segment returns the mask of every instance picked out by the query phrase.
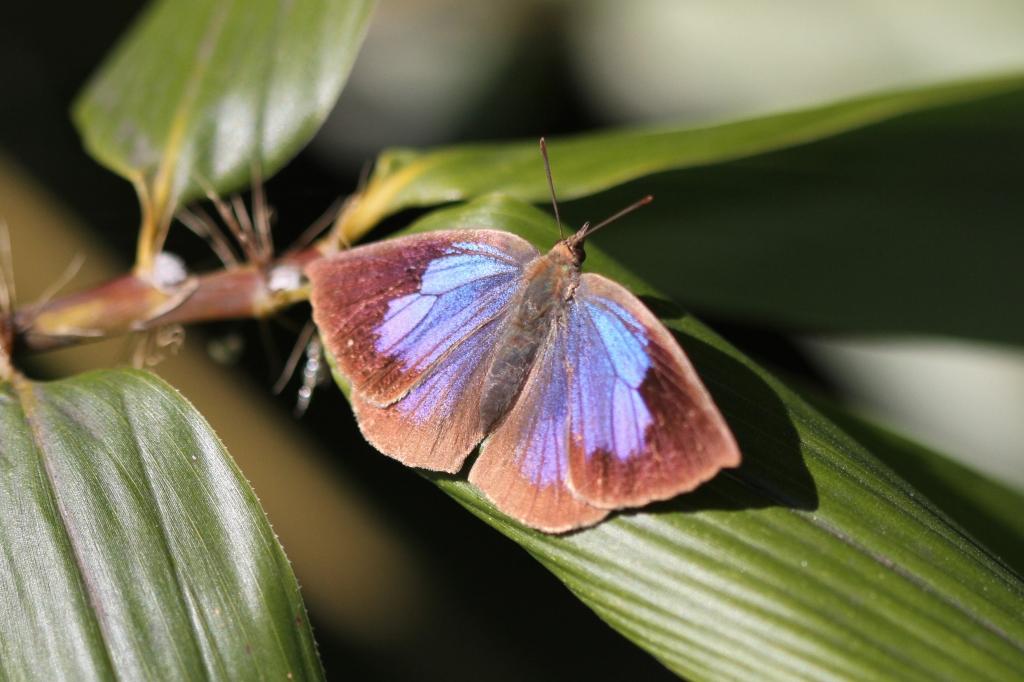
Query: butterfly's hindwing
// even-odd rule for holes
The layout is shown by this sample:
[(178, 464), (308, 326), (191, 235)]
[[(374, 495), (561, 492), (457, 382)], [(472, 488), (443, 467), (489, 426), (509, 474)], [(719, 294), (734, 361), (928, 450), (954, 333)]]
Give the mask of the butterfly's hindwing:
[(358, 393), (353, 394), (352, 403), (362, 433), (374, 448), (411, 466), (452, 473), (457, 472), (467, 456), (485, 435), (480, 416), (483, 376), (497, 340), (500, 320), (491, 320), (436, 365), (398, 401), (383, 407), (372, 404)]
[(546, 340), (541, 346), (532, 369), (513, 407), (483, 444), (468, 478), (503, 512), (533, 527), (550, 532), (561, 532), (595, 523), (609, 513), (576, 498), (568, 488), (569, 379), (565, 362), (567, 338), (557, 319)]

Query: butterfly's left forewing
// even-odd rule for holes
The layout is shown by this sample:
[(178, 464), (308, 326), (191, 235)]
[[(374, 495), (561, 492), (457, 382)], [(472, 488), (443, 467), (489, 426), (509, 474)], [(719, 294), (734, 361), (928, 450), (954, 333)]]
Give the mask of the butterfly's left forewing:
[(523, 266), (538, 254), (528, 242), (510, 233), (484, 230), (431, 232), (359, 247), (316, 262), (307, 269), (311, 281), (314, 318), (338, 369), (352, 383), (352, 404), (364, 436), (374, 447), (410, 466), (454, 472), (485, 434), (478, 415), (482, 378), (509, 305), (521, 284)]
[(597, 274), (582, 274), (580, 284), (567, 307), (570, 429), (568, 451), (569, 485), (578, 497), (601, 508), (615, 508), (637, 506), (686, 492), (715, 475), (721, 468), (739, 465), (740, 452), (727, 425), (674, 337), (635, 296), (618, 284)]
[(361, 246), (313, 262), (306, 270), (312, 284), (311, 301), (315, 322), (341, 373), (351, 381), (353, 389), (374, 405), (385, 406), (401, 398), (441, 360), (476, 333), (484, 324), (502, 315), (521, 281), (523, 266), (538, 254), (527, 241), (511, 233), (487, 230), (460, 230), (427, 233)]

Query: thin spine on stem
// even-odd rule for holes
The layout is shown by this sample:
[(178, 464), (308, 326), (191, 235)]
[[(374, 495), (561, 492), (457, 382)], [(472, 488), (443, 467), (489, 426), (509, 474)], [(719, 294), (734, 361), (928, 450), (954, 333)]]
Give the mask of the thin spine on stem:
[[(305, 230), (300, 235), (285, 251), (285, 255), (294, 253), (310, 245), (333, 225), (339, 216), (353, 198), (349, 197), (348, 199), (339, 199), (333, 202), (324, 213)], [(343, 248), (349, 248), (348, 243), (342, 243)]]
[(283, 391), (294, 375), (306, 347), (315, 332), (315, 327), (311, 322), (307, 322), (299, 334), (286, 362), (282, 372), (272, 388), (273, 394), (279, 394)]
[(0, 219), (0, 312), (5, 318), (10, 316), (13, 311), (16, 299), (15, 281), (13, 275), (13, 260), (9, 228), (7, 222)]
[(275, 395), (282, 392), (295, 374), (300, 361), (304, 356), (305, 360), (301, 374), (301, 382), (293, 412), (296, 417), (301, 417), (307, 410), (317, 387), (325, 381), (326, 375), (324, 367), (323, 348), (314, 324), (310, 320), (302, 329), (288, 358), (284, 369), (273, 388)]
[(207, 197), (213, 205), (224, 225), (242, 250), (246, 261), (258, 265), (265, 265), (273, 259), (273, 251), (269, 236), (269, 220), (267, 212), (261, 212), (254, 224), (239, 197), (235, 197), (228, 202), (223, 200), (209, 184), (204, 181), (199, 181)]
[(13, 345), (14, 335), (13, 313), (16, 300), (15, 280), (13, 274), (13, 261), (9, 228), (6, 221), (0, 220), (0, 380), (8, 381), (13, 377), (13, 370), (10, 359)]
[[(268, 262), (273, 258), (274, 250), (271, 231), (271, 212), (266, 199), (260, 168), (258, 163), (254, 159), (251, 166), (252, 190), (253, 232), (260, 246), (260, 250)], [(244, 206), (242, 211), (244, 215)]]
[(191, 207), (181, 207), (176, 216), (179, 221), (195, 234), (203, 239), (226, 268), (236, 267), (241, 263), (228, 238), (208, 213), (199, 206)]
[(84, 255), (80, 253), (73, 257), (57, 280), (50, 284), (39, 297), (34, 304), (36, 306), (43, 306), (51, 300), (66, 286), (71, 282), (81, 269), (84, 264), (86, 259)]

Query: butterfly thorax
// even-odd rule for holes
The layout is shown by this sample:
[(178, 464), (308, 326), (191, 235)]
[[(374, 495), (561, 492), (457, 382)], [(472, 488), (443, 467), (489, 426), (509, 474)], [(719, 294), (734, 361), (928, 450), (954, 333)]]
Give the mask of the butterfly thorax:
[(487, 371), (481, 405), (481, 425), (489, 432), (507, 412), (523, 388), (539, 349), (579, 283), (579, 260), (565, 242), (560, 242), (548, 254), (536, 258), (524, 268), (523, 285), (510, 304), (509, 319), (497, 344)]

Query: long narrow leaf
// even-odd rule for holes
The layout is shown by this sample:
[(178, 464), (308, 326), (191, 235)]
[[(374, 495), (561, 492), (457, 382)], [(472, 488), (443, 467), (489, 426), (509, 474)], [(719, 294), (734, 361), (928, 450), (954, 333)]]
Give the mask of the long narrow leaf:
[[(546, 535), (524, 527), (497, 512), (463, 477), (432, 477), (448, 494), (534, 555), (604, 620), (674, 670), (692, 679), (1009, 679), (1024, 668), (1024, 582), (869, 451), (711, 331), (664, 300), (635, 277), (592, 249), (586, 265), (624, 283), (646, 299), (678, 336), (735, 432), (745, 456), (742, 468), (721, 474), (694, 493), (637, 511), (621, 513), (591, 529), (562, 536)], [(547, 248), (556, 234), (550, 217), (531, 206), (499, 196), (429, 214), (413, 230), (489, 227), (511, 230)]]
[(321, 679), (322, 672), (294, 575), (253, 493), (208, 425), (179, 394), (149, 373), (106, 370), (52, 383), (0, 386), (0, 602), (0, 678), (28, 680), (145, 679)]
[(1024, 495), (949, 458), (895, 433), (819, 399), (814, 399), (814, 405), (940, 507), (954, 520), (1003, 560), (1020, 575), (1024, 574)]
[[(557, 166), (557, 187), (563, 200), (586, 196), (652, 173), (717, 163), (806, 143), (915, 111), (994, 95), (1024, 88), (1024, 76), (1018, 73), (996, 78), (966, 81), (871, 95), (812, 108), (744, 120), (685, 127), (672, 126), (606, 131), (549, 140), (551, 155)], [(401, 149), (384, 152), (359, 207), (347, 218), (347, 237), (356, 239), (385, 216), (404, 208), (468, 199), (497, 191), (525, 201), (547, 202), (548, 190), (536, 140), (510, 143), (464, 145), (424, 151)]]
[(644, 274), (650, 284), (702, 314), (775, 328), (854, 333), (952, 335), (1001, 343), (1024, 344), (1024, 315), (1006, 315), (1021, 299), (1020, 257), (1024, 242), (1019, 216), (1024, 214), (1024, 195), (1018, 190), (1024, 173), (1024, 128), (1024, 91), (914, 114), (814, 144), (717, 166), (660, 173), (563, 206), (563, 216), (575, 224), (600, 218), (645, 194), (654, 194), (655, 202), (625, 223), (599, 233), (597, 241), (625, 265)]

